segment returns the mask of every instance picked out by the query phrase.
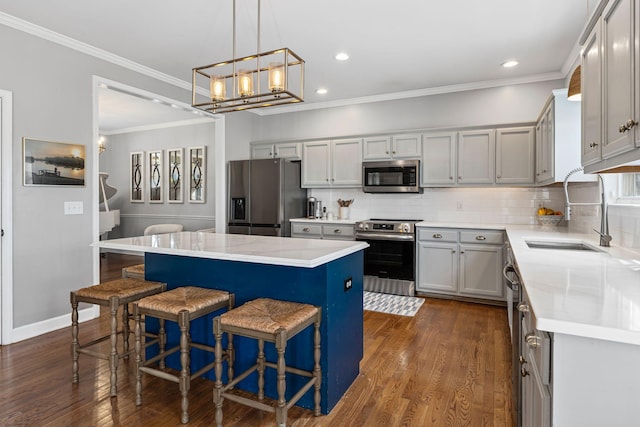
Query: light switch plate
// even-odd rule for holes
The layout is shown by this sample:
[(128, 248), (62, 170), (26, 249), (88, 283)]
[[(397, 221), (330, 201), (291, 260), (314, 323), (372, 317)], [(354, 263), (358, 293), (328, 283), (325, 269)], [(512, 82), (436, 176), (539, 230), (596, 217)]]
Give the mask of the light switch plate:
[(83, 214), (83, 202), (81, 201), (70, 201), (68, 202), (64, 202), (64, 214), (67, 215), (79, 215)]

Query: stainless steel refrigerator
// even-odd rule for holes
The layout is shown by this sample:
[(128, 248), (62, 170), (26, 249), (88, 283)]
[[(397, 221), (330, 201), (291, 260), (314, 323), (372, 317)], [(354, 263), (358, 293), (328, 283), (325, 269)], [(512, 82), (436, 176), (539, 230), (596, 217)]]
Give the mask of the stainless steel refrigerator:
[(300, 162), (289, 161), (284, 159), (258, 159), (254, 160), (230, 161), (228, 165), (228, 234), (244, 234), (289, 237), (291, 233), (290, 218), (302, 218), (305, 214), (307, 190), (300, 187)]

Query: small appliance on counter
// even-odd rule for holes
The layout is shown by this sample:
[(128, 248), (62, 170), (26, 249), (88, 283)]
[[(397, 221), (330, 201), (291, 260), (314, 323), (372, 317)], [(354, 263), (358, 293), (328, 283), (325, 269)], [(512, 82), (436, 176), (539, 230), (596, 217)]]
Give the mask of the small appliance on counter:
[(307, 218), (312, 219), (320, 219), (323, 217), (323, 213), (322, 202), (314, 197), (309, 197), (307, 200)]

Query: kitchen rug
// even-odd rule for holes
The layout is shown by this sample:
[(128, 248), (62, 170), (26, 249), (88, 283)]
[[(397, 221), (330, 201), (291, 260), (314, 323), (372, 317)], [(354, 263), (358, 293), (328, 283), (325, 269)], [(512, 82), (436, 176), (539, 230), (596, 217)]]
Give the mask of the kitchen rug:
[(425, 299), (416, 297), (395, 295), (373, 292), (364, 291), (363, 306), (364, 310), (374, 311), (405, 316), (414, 316), (423, 303)]

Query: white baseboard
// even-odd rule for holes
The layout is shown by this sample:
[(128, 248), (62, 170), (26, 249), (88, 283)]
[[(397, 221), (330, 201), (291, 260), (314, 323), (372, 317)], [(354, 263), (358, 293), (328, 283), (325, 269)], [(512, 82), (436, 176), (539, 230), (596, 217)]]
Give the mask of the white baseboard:
[[(45, 320), (13, 329), (9, 338), (8, 343), (14, 343), (67, 327), (71, 325), (71, 313), (70, 313), (53, 318)], [(78, 319), (80, 323), (97, 318), (100, 314), (100, 306), (96, 305), (92, 305), (91, 307), (84, 309), (78, 311)]]

